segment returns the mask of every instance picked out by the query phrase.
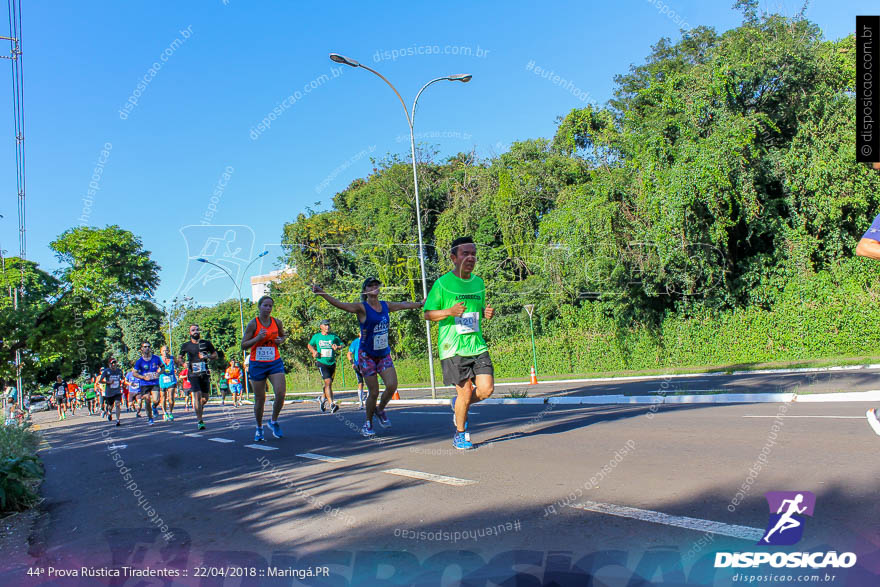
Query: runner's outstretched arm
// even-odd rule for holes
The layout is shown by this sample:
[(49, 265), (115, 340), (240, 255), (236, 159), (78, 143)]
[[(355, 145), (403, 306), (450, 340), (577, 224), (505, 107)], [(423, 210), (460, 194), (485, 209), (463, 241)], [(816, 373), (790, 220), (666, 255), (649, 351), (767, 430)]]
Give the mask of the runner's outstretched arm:
[(324, 291), (319, 285), (315, 284), (312, 288), (313, 293), (324, 298), (329, 303), (335, 307), (348, 312), (358, 314), (364, 314), (363, 305), (360, 303), (348, 303), (342, 302)]
[(405, 310), (418, 309), (423, 307), (424, 302), (391, 302), (387, 302), (389, 312), (393, 312)]

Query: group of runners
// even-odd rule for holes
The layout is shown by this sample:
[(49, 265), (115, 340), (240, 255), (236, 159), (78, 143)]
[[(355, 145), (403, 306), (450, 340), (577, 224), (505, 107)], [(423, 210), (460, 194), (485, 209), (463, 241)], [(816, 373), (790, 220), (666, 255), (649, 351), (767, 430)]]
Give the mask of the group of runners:
[[(358, 405), (366, 412), (361, 434), (374, 437), (374, 417), (384, 428), (392, 425), (385, 409), (397, 390), (398, 380), (391, 353), (390, 336), (390, 313), (421, 309), (426, 320), (440, 323), (438, 344), (444, 383), (457, 388), (452, 403), (454, 430), (453, 445), (459, 449), (472, 449), (467, 426), (469, 406), (490, 397), (494, 390), (494, 371), (482, 330), (482, 322), (492, 318), (494, 311), (487, 302), (484, 281), (473, 273), (477, 252), (476, 246), (469, 236), (452, 241), (449, 256), (453, 269), (436, 280), (425, 302), (395, 302), (380, 299), (381, 282), (370, 276), (363, 282), (359, 302), (342, 302), (326, 292), (318, 285), (313, 285), (312, 291), (333, 306), (357, 316), (361, 334), (347, 348), (338, 336), (330, 332), (330, 321), (325, 319), (307, 344), (324, 385), (317, 401), (321, 411), (333, 413), (339, 410), (332, 387), (337, 361), (344, 349), (358, 379)], [(211, 389), (207, 362), (219, 358), (214, 345), (201, 337), (200, 327), (194, 324), (189, 327), (190, 338), (173, 357), (163, 345), (160, 355), (153, 355), (150, 343), (142, 343), (139, 357), (130, 371), (124, 375), (116, 359), (112, 357), (83, 394), (89, 413), (97, 413), (99, 400), (102, 415), (112, 422), (114, 409), (118, 427), (123, 403), (127, 410), (146, 411), (148, 424), (152, 425), (161, 408), (164, 421), (174, 421), (175, 396), (180, 389), (191, 399), (199, 430), (205, 430), (204, 411)], [(271, 415), (266, 423), (275, 438), (283, 438), (279, 419), (286, 395), (285, 370), (279, 347), (288, 338), (282, 322), (271, 315), (275, 300), (270, 296), (263, 296), (257, 303), (258, 315), (247, 324), (240, 349), (247, 352), (246, 369), (254, 404), (255, 442), (264, 441), (264, 411), (269, 382), (274, 395)], [(241, 405), (242, 368), (233, 360), (222, 377), (233, 396), (234, 405)], [(52, 392), (58, 400), (59, 419), (65, 419), (64, 408), (76, 409), (68, 402), (69, 385), (59, 375)], [(385, 385), (381, 395), (379, 378)]]
[[(107, 365), (98, 374), (86, 378), (86, 382), (81, 386), (75, 381), (66, 381), (58, 374), (52, 390), (52, 400), (58, 412), (59, 420), (66, 419), (68, 410), (74, 416), (78, 407), (86, 410), (89, 415), (99, 415), (113, 422), (113, 409), (115, 404), (117, 427), (123, 407), (126, 412), (135, 411), (135, 417), (140, 418), (142, 411), (146, 411), (148, 424), (153, 424), (161, 407), (163, 421), (173, 421), (176, 400), (182, 400), (186, 410), (194, 407), (191, 385), (188, 375), (188, 367), (170, 356), (168, 347), (162, 345), (159, 356), (152, 354), (151, 343), (143, 342), (140, 349), (141, 356), (136, 360), (134, 367), (124, 374), (115, 358), (109, 358)], [(219, 386), (224, 406), (228, 395), (232, 395), (232, 403), (237, 406), (242, 405), (241, 366), (233, 359), (223, 374)]]

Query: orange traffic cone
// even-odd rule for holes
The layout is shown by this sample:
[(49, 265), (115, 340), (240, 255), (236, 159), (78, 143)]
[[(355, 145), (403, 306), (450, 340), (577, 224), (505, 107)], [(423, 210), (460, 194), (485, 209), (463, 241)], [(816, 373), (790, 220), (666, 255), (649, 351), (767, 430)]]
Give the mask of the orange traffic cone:
[(395, 391), (392, 397), (392, 400), (399, 400), (401, 399), (398, 392), (396, 391)]
[(535, 367), (533, 366), (531, 367), (530, 380), (530, 384), (538, 384), (538, 381), (536, 375)]

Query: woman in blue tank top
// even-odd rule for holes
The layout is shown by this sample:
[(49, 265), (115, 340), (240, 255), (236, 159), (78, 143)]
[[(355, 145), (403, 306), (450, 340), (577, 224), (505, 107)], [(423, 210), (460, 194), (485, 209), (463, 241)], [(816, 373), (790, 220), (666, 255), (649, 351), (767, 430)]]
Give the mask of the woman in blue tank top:
[[(381, 284), (376, 278), (367, 278), (363, 283), (360, 303), (346, 303), (333, 298), (317, 285), (313, 285), (313, 292), (326, 300), (332, 305), (342, 310), (356, 314), (359, 320), (361, 332), (358, 366), (368, 388), (368, 396), (366, 402), (366, 421), (361, 431), (364, 436), (373, 436), (372, 418), (374, 414), (385, 428), (391, 425), (384, 409), (398, 388), (397, 374), (390, 355), (389, 332), (389, 313), (397, 311), (422, 308), (424, 302), (394, 302), (380, 301), (378, 297)], [(385, 385), (385, 390), (379, 399), (379, 376)]]

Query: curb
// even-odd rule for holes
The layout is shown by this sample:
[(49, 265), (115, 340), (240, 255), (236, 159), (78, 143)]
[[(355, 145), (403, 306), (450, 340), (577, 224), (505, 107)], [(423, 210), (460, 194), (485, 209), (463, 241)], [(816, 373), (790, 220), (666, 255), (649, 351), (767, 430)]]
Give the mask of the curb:
[[(479, 403), (485, 405), (542, 405), (546, 404), (569, 405), (630, 404), (727, 404), (750, 403), (807, 403), (830, 402), (880, 402), (880, 390), (869, 390), (871, 391), (814, 394), (772, 393), (696, 395), (654, 396), (631, 396), (615, 395), (574, 397), (570, 396), (539, 398), (489, 398)], [(406, 400), (390, 400), (389, 405), (415, 406), (420, 405), (450, 405), (450, 399), (425, 400), (410, 399)]]

